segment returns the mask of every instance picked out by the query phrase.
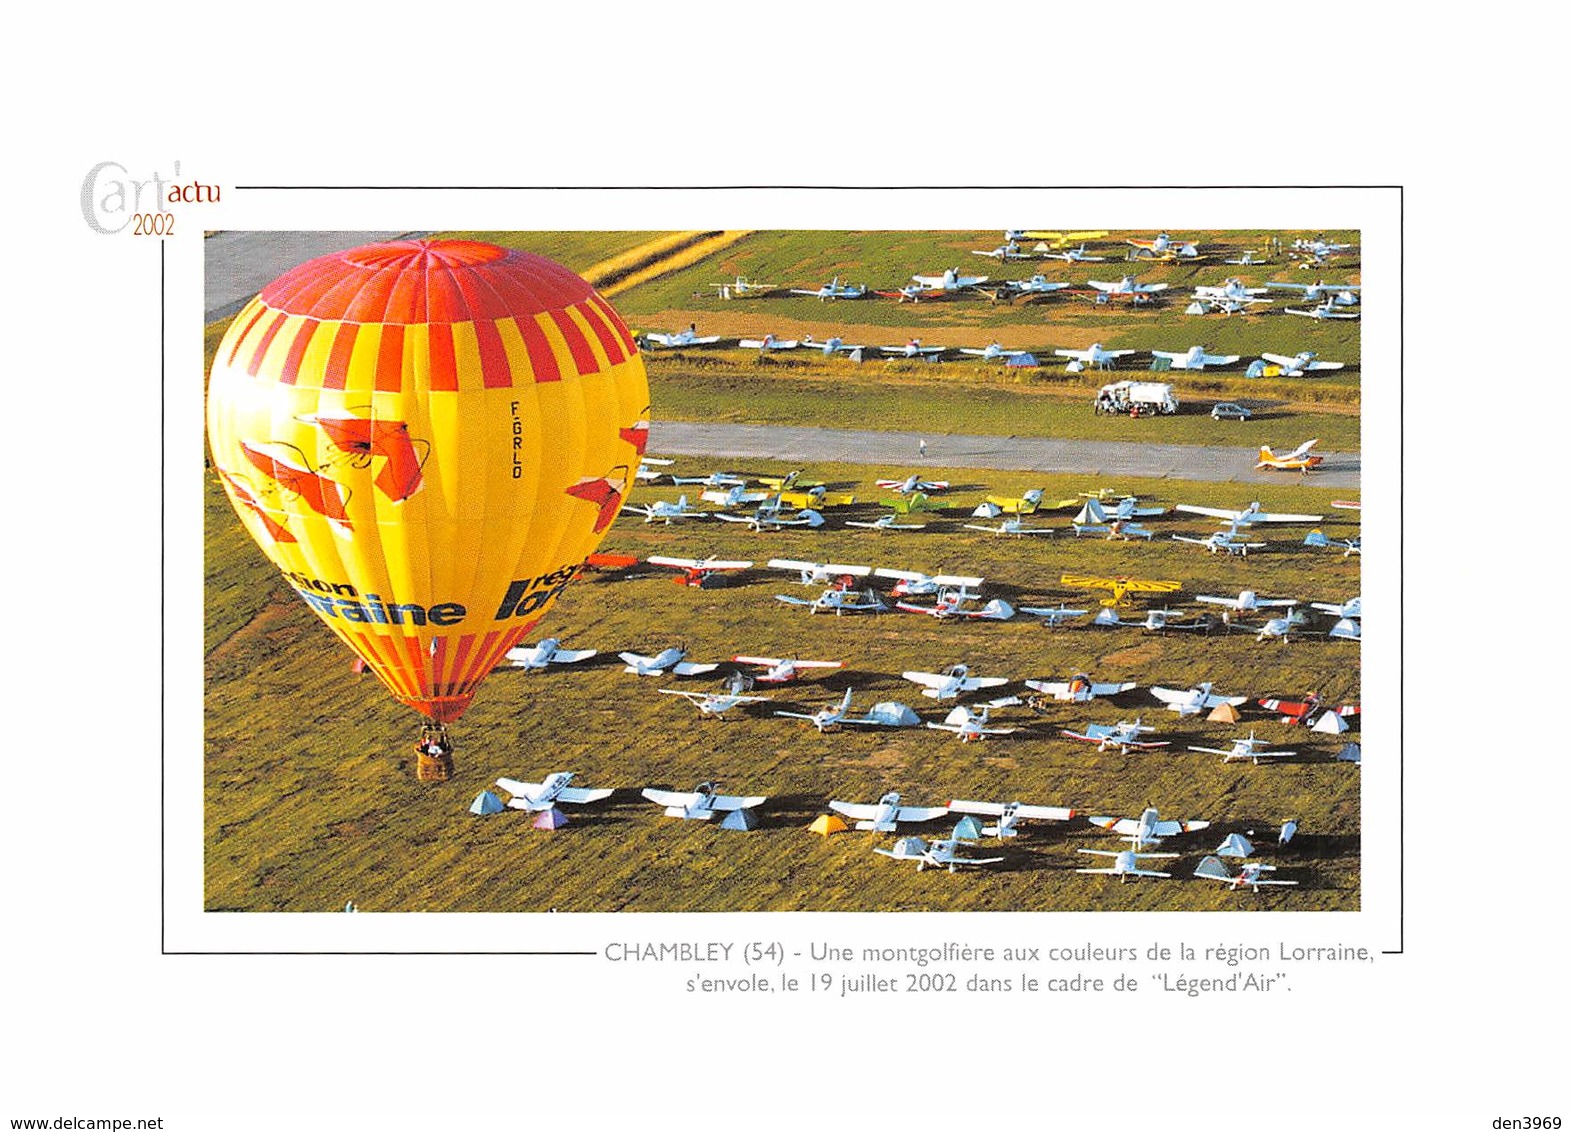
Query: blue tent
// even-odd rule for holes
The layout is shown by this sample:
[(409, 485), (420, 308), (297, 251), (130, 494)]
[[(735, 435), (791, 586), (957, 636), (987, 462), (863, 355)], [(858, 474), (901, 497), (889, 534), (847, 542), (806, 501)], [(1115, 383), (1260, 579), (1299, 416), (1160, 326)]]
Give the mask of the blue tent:
[(485, 790), (478, 794), (469, 808), (470, 813), (484, 816), (503, 812), (507, 808), (498, 796), (489, 790)]
[(751, 809), (743, 809), (731, 810), (720, 824), (720, 829), (750, 831), (756, 829), (758, 825), (758, 819)]
[(1015, 355), (1007, 359), (1004, 365), (1008, 368), (1037, 368), (1040, 364), (1034, 355), (1028, 352)]
[(981, 826), (974, 817), (969, 815), (960, 819), (956, 825), (952, 834), (952, 838), (960, 840), (978, 840), (981, 836)]

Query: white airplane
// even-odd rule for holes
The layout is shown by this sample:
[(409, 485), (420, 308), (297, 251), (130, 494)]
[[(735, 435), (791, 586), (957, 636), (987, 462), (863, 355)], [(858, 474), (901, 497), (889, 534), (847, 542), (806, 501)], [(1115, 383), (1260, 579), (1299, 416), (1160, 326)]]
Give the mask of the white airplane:
[[(995, 293), (996, 296), (1012, 300), (1018, 298), (1031, 298), (1049, 295), (1069, 288), (1071, 283), (1063, 281), (1051, 281), (1041, 274), (1035, 274), (1026, 280), (1014, 281), (1004, 281)], [(1090, 259), (1098, 259), (1101, 257), (1086, 257)]]
[(733, 662), (767, 668), (766, 672), (755, 677), (756, 681), (763, 683), (783, 683), (793, 681), (809, 669), (838, 669), (844, 667), (844, 661), (812, 661), (787, 658), (780, 658), (737, 655), (732, 658)]
[(743, 339), (738, 342), (740, 348), (755, 349), (765, 353), (776, 350), (796, 349), (799, 344), (796, 340), (784, 340), (776, 338), (773, 334), (767, 334), (761, 339)]
[(950, 575), (928, 575), (918, 572), (887, 568), (876, 568), (873, 576), (896, 580), (892, 593), (897, 596), (918, 596), (937, 593), (944, 589), (954, 587), (977, 598), (984, 581), (981, 577)]
[(1268, 751), (1263, 748), (1270, 746), (1269, 740), (1257, 739), (1253, 730), (1247, 738), (1230, 740), (1231, 746), (1227, 749), (1193, 746), (1188, 747), (1189, 751), (1222, 755), (1224, 763), (1249, 760), (1255, 765), (1259, 765), (1262, 759), (1293, 757), (1298, 753), (1294, 751)]
[(978, 866), (1002, 862), (1004, 857), (974, 858), (964, 857), (959, 854), (960, 840), (955, 838), (926, 842), (921, 838), (910, 837), (899, 840), (892, 849), (876, 848), (875, 853), (903, 861), (916, 860), (919, 873), (931, 865), (935, 867), (945, 867), (953, 874), (960, 866)]
[(664, 807), (666, 816), (692, 820), (710, 821), (719, 813), (753, 808), (768, 800), (765, 796), (740, 797), (717, 794), (714, 782), (702, 782), (691, 792), (680, 792), (646, 788), (641, 791), (643, 797)]
[(1019, 836), (1019, 822), (1024, 819), (1065, 821), (1076, 817), (1076, 811), (1069, 808), (1023, 804), (1015, 801), (1003, 803), (963, 800), (952, 800), (948, 807), (951, 812), (990, 816), (997, 819), (996, 824), (983, 827), (981, 832), (986, 836), (1002, 838)]
[(1131, 495), (1117, 496), (1110, 492), (1100, 492), (1095, 495), (1088, 493), (1081, 493), (1087, 500), (1075, 520), (1081, 522), (1103, 522), (1148, 517), (1158, 517), (1166, 514), (1167, 508), (1160, 506), (1140, 506), (1139, 497)]
[(879, 531), (911, 531), (925, 529), (926, 524), (900, 524), (895, 521), (901, 516), (892, 513), (872, 521), (863, 521), (847, 520), (844, 525), (848, 527), (874, 530)]
[(1054, 349), (1054, 355), (1071, 359), (1070, 365), (1079, 369), (1089, 366), (1101, 369), (1113, 368), (1119, 358), (1137, 353), (1134, 349), (1104, 350), (1100, 343), (1094, 343), (1084, 350), (1066, 349)]
[(926, 614), (942, 620), (1010, 620), (1016, 612), (1013, 606), (1001, 599), (992, 599), (978, 609), (965, 609), (964, 602), (980, 600), (974, 595), (959, 591), (941, 591), (934, 606), (924, 606), (904, 601), (897, 601), (894, 606), (901, 611)]
[(1319, 238), (1313, 240), (1302, 238), (1293, 240), (1291, 258), (1303, 259), (1302, 267), (1312, 264), (1320, 265), (1339, 252), (1351, 250), (1354, 245), (1332, 243)]
[(1324, 603), (1314, 602), (1310, 603), (1310, 608), (1337, 618), (1345, 618), (1358, 619), (1362, 617), (1362, 597), (1357, 596), (1343, 603)]
[(1131, 254), (1133, 258), (1192, 259), (1199, 257), (1198, 247), (1193, 243), (1174, 240), (1167, 232), (1161, 232), (1152, 240), (1125, 240), (1134, 250)]
[(710, 287), (718, 289), (720, 299), (726, 299), (762, 296), (778, 289), (775, 285), (761, 283), (749, 280), (742, 276), (736, 276), (732, 282), (711, 284)]
[(1358, 320), (1362, 317), (1357, 310), (1349, 310), (1340, 306), (1335, 297), (1326, 300), (1320, 304), (1308, 309), (1296, 308), (1285, 308), (1283, 313), (1319, 320)]
[(962, 742), (981, 740), (989, 736), (1013, 734), (1018, 729), (1011, 727), (989, 728), (989, 705), (983, 705), (976, 712), (964, 705), (957, 705), (946, 716), (942, 722), (927, 722), (927, 728), (947, 731), (956, 734)]
[(1076, 617), (1083, 616), (1090, 611), (1079, 609), (1070, 609), (1062, 604), (1057, 607), (1022, 607), (1018, 612), (1027, 615), (1037, 617), (1047, 627), (1054, 628)]
[(821, 301), (841, 299), (858, 299), (864, 297), (868, 292), (866, 285), (841, 285), (837, 274), (831, 282), (816, 289), (791, 289), (792, 294), (816, 297)]
[(1245, 589), (1235, 596), (1197, 595), (1196, 600), (1208, 604), (1224, 606), (1228, 610), (1225, 619), (1230, 615), (1248, 613), (1261, 609), (1272, 608), (1290, 608), (1301, 603), (1296, 599), (1280, 599), (1262, 598), (1253, 590)]
[(713, 557), (695, 559), (667, 556), (650, 556), (646, 561), (652, 564), (680, 570), (684, 575), (674, 580), (680, 584), (710, 589), (725, 582), (721, 575), (748, 569), (754, 564), (750, 561), (717, 559)]
[(899, 793), (892, 791), (882, 796), (876, 804), (862, 804), (831, 800), (828, 807), (839, 813), (854, 820), (856, 829), (883, 832), (896, 831), (899, 822), (923, 822), (949, 815), (948, 807), (927, 807), (901, 806)]
[(1297, 377), (1311, 371), (1330, 371), (1344, 368), (1346, 363), (1319, 360), (1316, 353), (1312, 351), (1302, 351), (1291, 357), (1267, 353), (1261, 355), (1262, 360), (1281, 367), (1281, 376)]
[(1252, 502), (1247, 508), (1240, 510), (1206, 507), (1195, 505), (1177, 504), (1174, 509), (1181, 512), (1204, 515), (1217, 518), (1228, 524), (1242, 527), (1257, 523), (1320, 523), (1325, 516), (1318, 515), (1283, 513), (1271, 513), (1262, 511), (1259, 502)]
[(966, 355), (974, 356), (989, 360), (1006, 359), (1020, 356), (1029, 352), (1024, 350), (1007, 350), (996, 341), (983, 348), (960, 348), (959, 352)]
[(741, 506), (751, 503), (762, 503), (772, 498), (771, 492), (750, 490), (744, 484), (737, 484), (724, 488), (708, 488), (700, 493), (701, 500), (725, 507)]
[(1096, 744), (1099, 751), (1105, 751), (1111, 748), (1118, 750), (1120, 754), (1127, 754), (1133, 750), (1142, 751), (1160, 749), (1171, 745), (1171, 741), (1150, 741), (1141, 739), (1142, 735), (1155, 733), (1155, 727), (1143, 725), (1138, 717), (1133, 721), (1120, 721), (1114, 725), (1088, 725), (1083, 733), (1061, 728), (1062, 736)]
[(915, 671), (901, 672), (903, 678), (923, 686), (922, 696), (940, 700), (954, 698), (963, 692), (969, 692), (1003, 685), (1009, 682), (1008, 678), (970, 676), (968, 666), (961, 664), (951, 666), (941, 673), (930, 673)]
[(1105, 262), (1107, 257), (1087, 254), (1084, 242), (1076, 249), (1042, 253), (1044, 258), (1055, 259), (1067, 262)]
[(808, 607), (811, 613), (831, 611), (838, 616), (844, 613), (884, 613), (889, 608), (872, 588), (860, 592), (840, 588), (826, 589), (817, 599), (807, 599), (789, 595), (776, 595), (776, 600), (787, 604)]
[(1155, 295), (1169, 288), (1169, 283), (1139, 283), (1134, 276), (1126, 275), (1116, 282), (1088, 280), (1088, 285), (1097, 293), (1095, 302), (1104, 303), (1115, 298), (1127, 299), (1136, 304), (1151, 302)]
[(965, 523), (964, 528), (1001, 536), (1051, 535), (1054, 529), (1050, 527), (1033, 527), (1025, 525), (1024, 521), (1016, 517), (1004, 518), (996, 527)]
[(723, 719), (726, 712), (741, 705), (768, 701), (769, 697), (759, 696), (752, 696), (729, 692), (723, 693), (702, 693), (670, 689), (659, 689), (660, 693), (683, 697), (689, 700), (705, 716)]
[(1231, 365), (1241, 360), (1239, 355), (1208, 355), (1201, 346), (1196, 345), (1183, 352), (1174, 352), (1158, 350), (1151, 351), (1154, 357), (1167, 359), (1170, 363), (1170, 368), (1178, 370), (1203, 370), (1208, 366), (1218, 366)]
[(1136, 539), (1143, 539), (1149, 541), (1155, 536), (1155, 532), (1131, 520), (1114, 520), (1107, 523), (1084, 523), (1072, 521), (1071, 528), (1076, 538), (1093, 534), (1101, 535), (1108, 540), (1130, 541)]
[(726, 513), (716, 513), (715, 518), (725, 522), (745, 524), (754, 531), (773, 531), (792, 526), (804, 526), (815, 529), (824, 525), (825, 521), (821, 513), (811, 509), (803, 509), (790, 513), (784, 512), (778, 504), (773, 506), (767, 505), (761, 506), (751, 515), (738, 515)]
[(687, 497), (684, 493), (675, 503), (664, 501), (656, 501), (646, 505), (627, 504), (624, 508), (624, 513), (643, 514), (645, 523), (663, 522), (669, 525), (673, 520), (687, 518), (704, 518), (707, 513), (689, 505)]
[(1138, 687), (1137, 682), (1097, 683), (1087, 674), (1079, 673), (1067, 681), (1044, 681), (1028, 680), (1024, 682), (1026, 687), (1051, 696), (1055, 701), (1084, 703), (1089, 702), (1097, 697), (1118, 695)]
[(655, 676), (667, 671), (680, 676), (699, 675), (716, 670), (718, 664), (695, 664), (684, 661), (687, 654), (684, 646), (678, 645), (667, 648), (652, 656), (647, 656), (630, 652), (619, 653), (619, 657), (626, 663), (625, 673), (646, 676)]
[(1256, 635), (1256, 641), (1262, 641), (1276, 639), (1286, 644), (1292, 633), (1305, 623), (1304, 614), (1295, 612), (1291, 607), (1285, 615), (1272, 618), (1265, 622)]
[(746, 486), (747, 478), (737, 473), (718, 471), (697, 477), (679, 477), (673, 474), (671, 478), (675, 485), (697, 485), (713, 488), (725, 488)]
[(569, 772), (556, 772), (549, 775), (540, 783), (527, 782), (505, 777), (497, 779), (496, 783), (512, 795), (508, 807), (529, 812), (541, 812), (552, 809), (559, 803), (584, 804), (604, 799), (613, 793), (612, 788), (588, 789), (572, 787), (573, 774)]
[(528, 671), (538, 671), (546, 669), (550, 664), (575, 663), (597, 656), (597, 650), (568, 650), (560, 647), (560, 641), (555, 638), (547, 638), (533, 646), (516, 646), (505, 653), (505, 658), (512, 667), (524, 668)]
[(1110, 851), (1081, 848), (1076, 851), (1083, 854), (1114, 857), (1114, 866), (1107, 868), (1076, 868), (1076, 873), (1110, 875), (1118, 876), (1121, 884), (1130, 878), (1169, 878), (1173, 874), (1142, 868), (1138, 862), (1144, 860), (1180, 857), (1178, 853), (1138, 853), (1133, 850)]
[(1164, 633), (1170, 630), (1202, 631), (1208, 634), (1216, 627), (1216, 622), (1210, 613), (1203, 613), (1190, 620), (1185, 620), (1185, 614), (1175, 614), (1166, 608), (1150, 610), (1141, 618), (1134, 620), (1119, 619), (1116, 608), (1104, 606), (1094, 618), (1093, 625), (1098, 628), (1135, 627), (1150, 632)]
[(1217, 532), (1204, 538), (1199, 538), (1177, 535), (1171, 536), (1176, 541), (1202, 546), (1211, 554), (1222, 553), (1243, 557), (1247, 557), (1250, 551), (1265, 548), (1267, 544), (1263, 542), (1247, 542), (1239, 540), (1237, 527), (1231, 527), (1226, 530)]
[(833, 336), (822, 342), (815, 339), (810, 335), (805, 335), (801, 341), (801, 348), (818, 350), (826, 355), (832, 355), (838, 352), (845, 352), (860, 361), (865, 346), (847, 343), (838, 336)]
[(863, 715), (855, 717), (850, 715), (852, 691), (849, 687), (840, 702), (810, 714), (782, 711), (775, 711), (775, 716), (803, 719), (813, 723), (820, 732), (835, 730), (842, 725), (897, 727), (918, 727), (921, 721), (909, 706), (896, 702), (881, 702), (876, 704)]
[(675, 462), (670, 459), (657, 458), (645, 455), (642, 459), (636, 473), (636, 478), (641, 481), (650, 482), (658, 480), (663, 473), (656, 468), (669, 466)]
[(649, 333), (645, 335), (646, 341), (662, 347), (675, 348), (716, 344), (721, 340), (720, 336), (698, 336), (695, 324), (691, 324), (687, 329), (669, 334)]
[(1183, 833), (1199, 831), (1209, 826), (1211, 822), (1203, 820), (1160, 820), (1158, 808), (1148, 806), (1137, 819), (1096, 816), (1088, 816), (1087, 821), (1091, 824), (1131, 839), (1133, 848), (1138, 850), (1160, 844), (1162, 839)]
[(1225, 264), (1232, 265), (1262, 265), (1268, 263), (1269, 259), (1257, 258), (1251, 250), (1247, 249), (1241, 253), (1239, 257), (1231, 259), (1225, 259)]
[(1181, 690), (1155, 686), (1150, 689), (1152, 695), (1181, 716), (1196, 715), (1224, 704), (1235, 706), (1245, 703), (1248, 697), (1244, 696), (1229, 697), (1214, 693), (1212, 682), (1203, 682), (1188, 690)]
[(1275, 866), (1259, 863), (1245, 863), (1237, 875), (1232, 873), (1216, 855), (1207, 855), (1196, 867), (1194, 876), (1225, 882), (1232, 889), (1249, 888), (1257, 893), (1262, 886), (1295, 886), (1299, 881), (1266, 879), (1262, 874), (1277, 871)]
[(1267, 287), (1246, 287), (1238, 277), (1227, 279), (1223, 285), (1207, 285), (1197, 286), (1193, 294), (1194, 298), (1213, 304), (1213, 309), (1225, 309), (1225, 304), (1237, 304), (1241, 306), (1251, 304), (1270, 303), (1270, 299), (1265, 297)]
[(948, 293), (968, 289), (987, 282), (988, 276), (961, 276), (957, 268), (949, 268), (937, 276), (912, 275), (912, 282), (929, 290)]
[(785, 559), (769, 559), (766, 564), (768, 568), (798, 572), (800, 585), (836, 585), (848, 589), (853, 583), (851, 579), (868, 576), (871, 572), (871, 567)]
[(914, 338), (901, 346), (880, 346), (882, 353), (910, 358), (918, 357), (937, 356), (945, 352), (947, 348), (940, 346), (922, 346), (920, 340)]
[(1023, 260), (1033, 258), (1030, 253), (1022, 251), (1018, 244), (1012, 240), (991, 250), (972, 250), (971, 254), (995, 259), (1001, 262), (1013, 260)]
[(915, 473), (902, 480), (883, 479), (874, 481), (877, 486), (903, 496), (918, 493), (928, 493), (946, 490), (950, 485), (949, 481), (935, 481), (925, 480)]
[(1358, 293), (1362, 287), (1348, 284), (1328, 284), (1318, 279), (1314, 284), (1305, 284), (1290, 282), (1267, 281), (1266, 287), (1274, 289), (1298, 291), (1304, 301), (1314, 304), (1318, 304), (1330, 298), (1337, 305), (1350, 306), (1359, 303)]

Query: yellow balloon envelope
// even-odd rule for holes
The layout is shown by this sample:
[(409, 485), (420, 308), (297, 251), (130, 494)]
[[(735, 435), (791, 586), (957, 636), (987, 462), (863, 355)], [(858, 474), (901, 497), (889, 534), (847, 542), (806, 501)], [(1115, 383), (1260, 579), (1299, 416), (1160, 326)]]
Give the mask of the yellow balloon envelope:
[(244, 525), (296, 592), (402, 701), (439, 724), (457, 719), (504, 653), (528, 634), (605, 536), (635, 476), (648, 432), (648, 389), (644, 366), (625, 323), (585, 281), (547, 258), (476, 242), (415, 240), (369, 246), (312, 260), (274, 281), (239, 313), (217, 351), (209, 384), (208, 429), (214, 466)]

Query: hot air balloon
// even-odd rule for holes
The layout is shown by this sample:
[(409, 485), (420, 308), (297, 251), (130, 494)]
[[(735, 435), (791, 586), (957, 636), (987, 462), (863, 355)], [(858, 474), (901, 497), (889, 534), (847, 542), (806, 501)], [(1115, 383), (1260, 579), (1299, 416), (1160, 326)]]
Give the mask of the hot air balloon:
[(603, 539), (634, 478), (647, 439), (649, 394), (644, 367), (625, 322), (583, 279), (547, 258), (467, 240), (402, 240), (329, 255), (304, 263), (268, 285), (238, 314), (215, 354), (208, 393), (208, 426), (213, 465), (242, 523), (298, 595), (400, 700), (426, 717), (416, 771), (427, 780), (451, 775), (451, 746), (445, 726), (458, 718), (506, 651), (527, 636)]

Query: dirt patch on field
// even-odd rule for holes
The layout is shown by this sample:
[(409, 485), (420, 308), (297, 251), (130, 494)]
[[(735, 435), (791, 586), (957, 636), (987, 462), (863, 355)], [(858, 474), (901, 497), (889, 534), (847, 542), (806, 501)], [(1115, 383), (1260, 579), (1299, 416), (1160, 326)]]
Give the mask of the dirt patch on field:
[(274, 601), (261, 609), (247, 622), (212, 649), (207, 658), (209, 665), (220, 665), (238, 657), (261, 644), (270, 652), (296, 643), (303, 629), (293, 615), (298, 611), (292, 602)]
[(1111, 668), (1119, 668), (1138, 669), (1152, 664), (1162, 656), (1162, 649), (1159, 642), (1151, 641), (1104, 655), (1101, 659), (1102, 664)]

